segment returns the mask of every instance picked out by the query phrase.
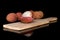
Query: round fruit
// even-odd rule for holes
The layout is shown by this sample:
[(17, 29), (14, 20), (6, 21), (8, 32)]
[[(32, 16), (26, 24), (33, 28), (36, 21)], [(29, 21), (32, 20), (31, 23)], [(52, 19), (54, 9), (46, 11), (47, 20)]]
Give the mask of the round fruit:
[(38, 19), (42, 18), (44, 15), (42, 11), (34, 11), (33, 13), (32, 11), (33, 18)]
[(21, 12), (17, 12), (16, 15), (17, 15), (17, 19), (20, 20), (21, 20), (22, 14)]
[(33, 18), (31, 17), (22, 17), (21, 20), (21, 22), (28, 23), (32, 22), (33, 20)]
[(10, 13), (6, 16), (6, 20), (9, 22), (15, 22), (17, 19), (17, 17), (15, 13)]

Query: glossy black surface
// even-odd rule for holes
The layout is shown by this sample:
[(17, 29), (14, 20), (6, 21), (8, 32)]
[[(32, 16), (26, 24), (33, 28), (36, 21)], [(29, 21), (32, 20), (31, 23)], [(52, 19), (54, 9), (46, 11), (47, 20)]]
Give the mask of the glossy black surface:
[[(59, 13), (57, 11), (58, 6), (57, 8), (53, 8), (56, 7), (51, 5), (55, 5), (56, 2), (52, 1), (50, 2), (46, 0), (47, 1), (37, 1), (33, 0), (35, 1), (2, 1), (3, 6), (2, 4), (3, 7), (1, 8), (2, 12), (1, 10), (2, 14), (2, 20), (3, 24), (6, 24), (10, 22), (7, 22), (5, 18), (8, 13), (11, 12), (15, 12), (19, 11), (23, 12), (27, 10), (31, 10), (30, 9), (37, 11), (35, 10), (42, 10), (44, 12), (45, 16), (43, 17), (48, 17), (55, 16), (59, 18)], [(43, 39), (49, 39), (47, 38), (51, 39), (54, 38), (54, 39), (60, 35), (58, 35), (60, 30), (59, 28), (60, 26), (59, 24), (60, 22), (58, 19), (58, 22), (51, 24), (47, 27), (35, 30), (32, 36), (28, 38), (26, 36), (14, 33), (10, 32), (8, 32), (4, 31), (3, 34), (3, 38), (5, 38), (5, 40), (10, 40), (8, 39), (13, 40), (29, 40), (27, 39), (32, 40), (33, 38), (33, 40), (37, 39), (35, 40), (40, 39), (38, 40)], [(54, 2), (54, 3), (53, 4), (53, 2)], [(50, 3), (50, 4), (49, 5), (49, 3)], [(56, 3), (56, 5), (57, 5), (57, 4)], [(49, 8), (49, 6), (50, 6), (50, 7)]]

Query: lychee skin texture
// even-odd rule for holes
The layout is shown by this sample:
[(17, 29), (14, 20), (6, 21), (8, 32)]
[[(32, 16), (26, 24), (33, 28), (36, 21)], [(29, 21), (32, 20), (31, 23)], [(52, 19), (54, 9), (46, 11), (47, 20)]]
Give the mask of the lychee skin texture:
[(33, 21), (33, 18), (31, 17), (22, 17), (21, 20), (21, 22), (25, 23), (29, 23)]
[(33, 12), (32, 12), (34, 20), (35, 19), (39, 19), (43, 18), (44, 14), (42, 11), (35, 11)]
[(15, 22), (17, 19), (17, 17), (15, 13), (10, 13), (6, 16), (6, 20), (9, 22)]
[(21, 12), (17, 12), (16, 15), (17, 15), (17, 19), (20, 20), (21, 20), (22, 14)]

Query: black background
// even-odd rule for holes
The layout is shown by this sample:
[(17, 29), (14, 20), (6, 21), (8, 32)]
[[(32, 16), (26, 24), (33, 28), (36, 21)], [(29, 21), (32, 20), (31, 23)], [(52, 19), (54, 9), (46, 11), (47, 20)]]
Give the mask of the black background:
[[(59, 10), (58, 12), (59, 6), (59, 1), (48, 1), (46, 0), (42, 1), (44, 0), (37, 1), (39, 0), (35, 0), (31, 1), (33, 0), (29, 0), (25, 1), (27, 0), (23, 1), (24, 0), (20, 1), (10, 1), (12, 0), (8, 1), (10, 0), (5, 1), (7, 0), (1, 2), (1, 10), (2, 18), (3, 22), (2, 20), (3, 24), (6, 24), (10, 22), (7, 22), (5, 18), (8, 13), (11, 12), (16, 12), (20, 11), (23, 12), (29, 10), (34, 10), (35, 11), (40, 10), (44, 12), (45, 16), (44, 15), (45, 19), (47, 17), (52, 17), (50, 16), (57, 17), (59, 18)], [(54, 38), (54, 39), (60, 35), (58, 35), (59, 29), (58, 30), (59, 27), (59, 19), (58, 22), (53, 24), (49, 24), (51, 25), (45, 28), (35, 30), (33, 34), (30, 38), (28, 38), (22, 35), (17, 34), (10, 32), (8, 32), (4, 31), (3, 37), (7, 37), (5, 39), (7, 40), (8, 39), (21, 40), (25, 39), (24, 40), (26, 39), (27, 40), (29, 39), (32, 40), (33, 38), (33, 40), (37, 39), (41, 40), (39, 39), (49, 39), (47, 38), (51, 39)], [(58, 31), (58, 32), (57, 33), (57, 31)]]

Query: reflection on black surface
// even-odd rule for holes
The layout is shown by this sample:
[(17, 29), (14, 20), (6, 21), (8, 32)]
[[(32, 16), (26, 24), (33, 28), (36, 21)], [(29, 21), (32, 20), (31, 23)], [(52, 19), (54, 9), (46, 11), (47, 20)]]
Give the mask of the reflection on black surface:
[(4, 31), (4, 33), (3, 36), (4, 34), (3, 39), (5, 37), (6, 40), (10, 40), (8, 39), (13, 40), (24, 40), (22, 39), (26, 40), (28, 38), (22, 35), (11, 32)]
[[(59, 32), (60, 30), (56, 28), (60, 27), (56, 24), (58, 24), (58, 22), (55, 23), (54, 23), (51, 24), (47, 27), (35, 30), (33, 36), (32, 34), (31, 38), (36, 39), (49, 39), (47, 38), (51, 39), (54, 38), (52, 39), (57, 39), (55, 38), (59, 36)], [(57, 31), (58, 31), (58, 32), (57, 33)]]
[(42, 39), (43, 38), (44, 39), (56, 37), (55, 34), (56, 36), (55, 32), (56, 34), (57, 23), (59, 22), (54, 22), (56, 23), (52, 23), (47, 27), (45, 27), (40, 29), (36, 29), (32, 35), (31, 37), (27, 38), (27, 37), (23, 35), (10, 32), (8, 32), (4, 31), (4, 38), (6, 35), (6, 39), (10, 39), (19, 40), (20, 39), (21, 40), (25, 39), (23, 40), (27, 39), (25, 40), (31, 39), (29, 40), (34, 39), (32, 40), (38, 39)]

